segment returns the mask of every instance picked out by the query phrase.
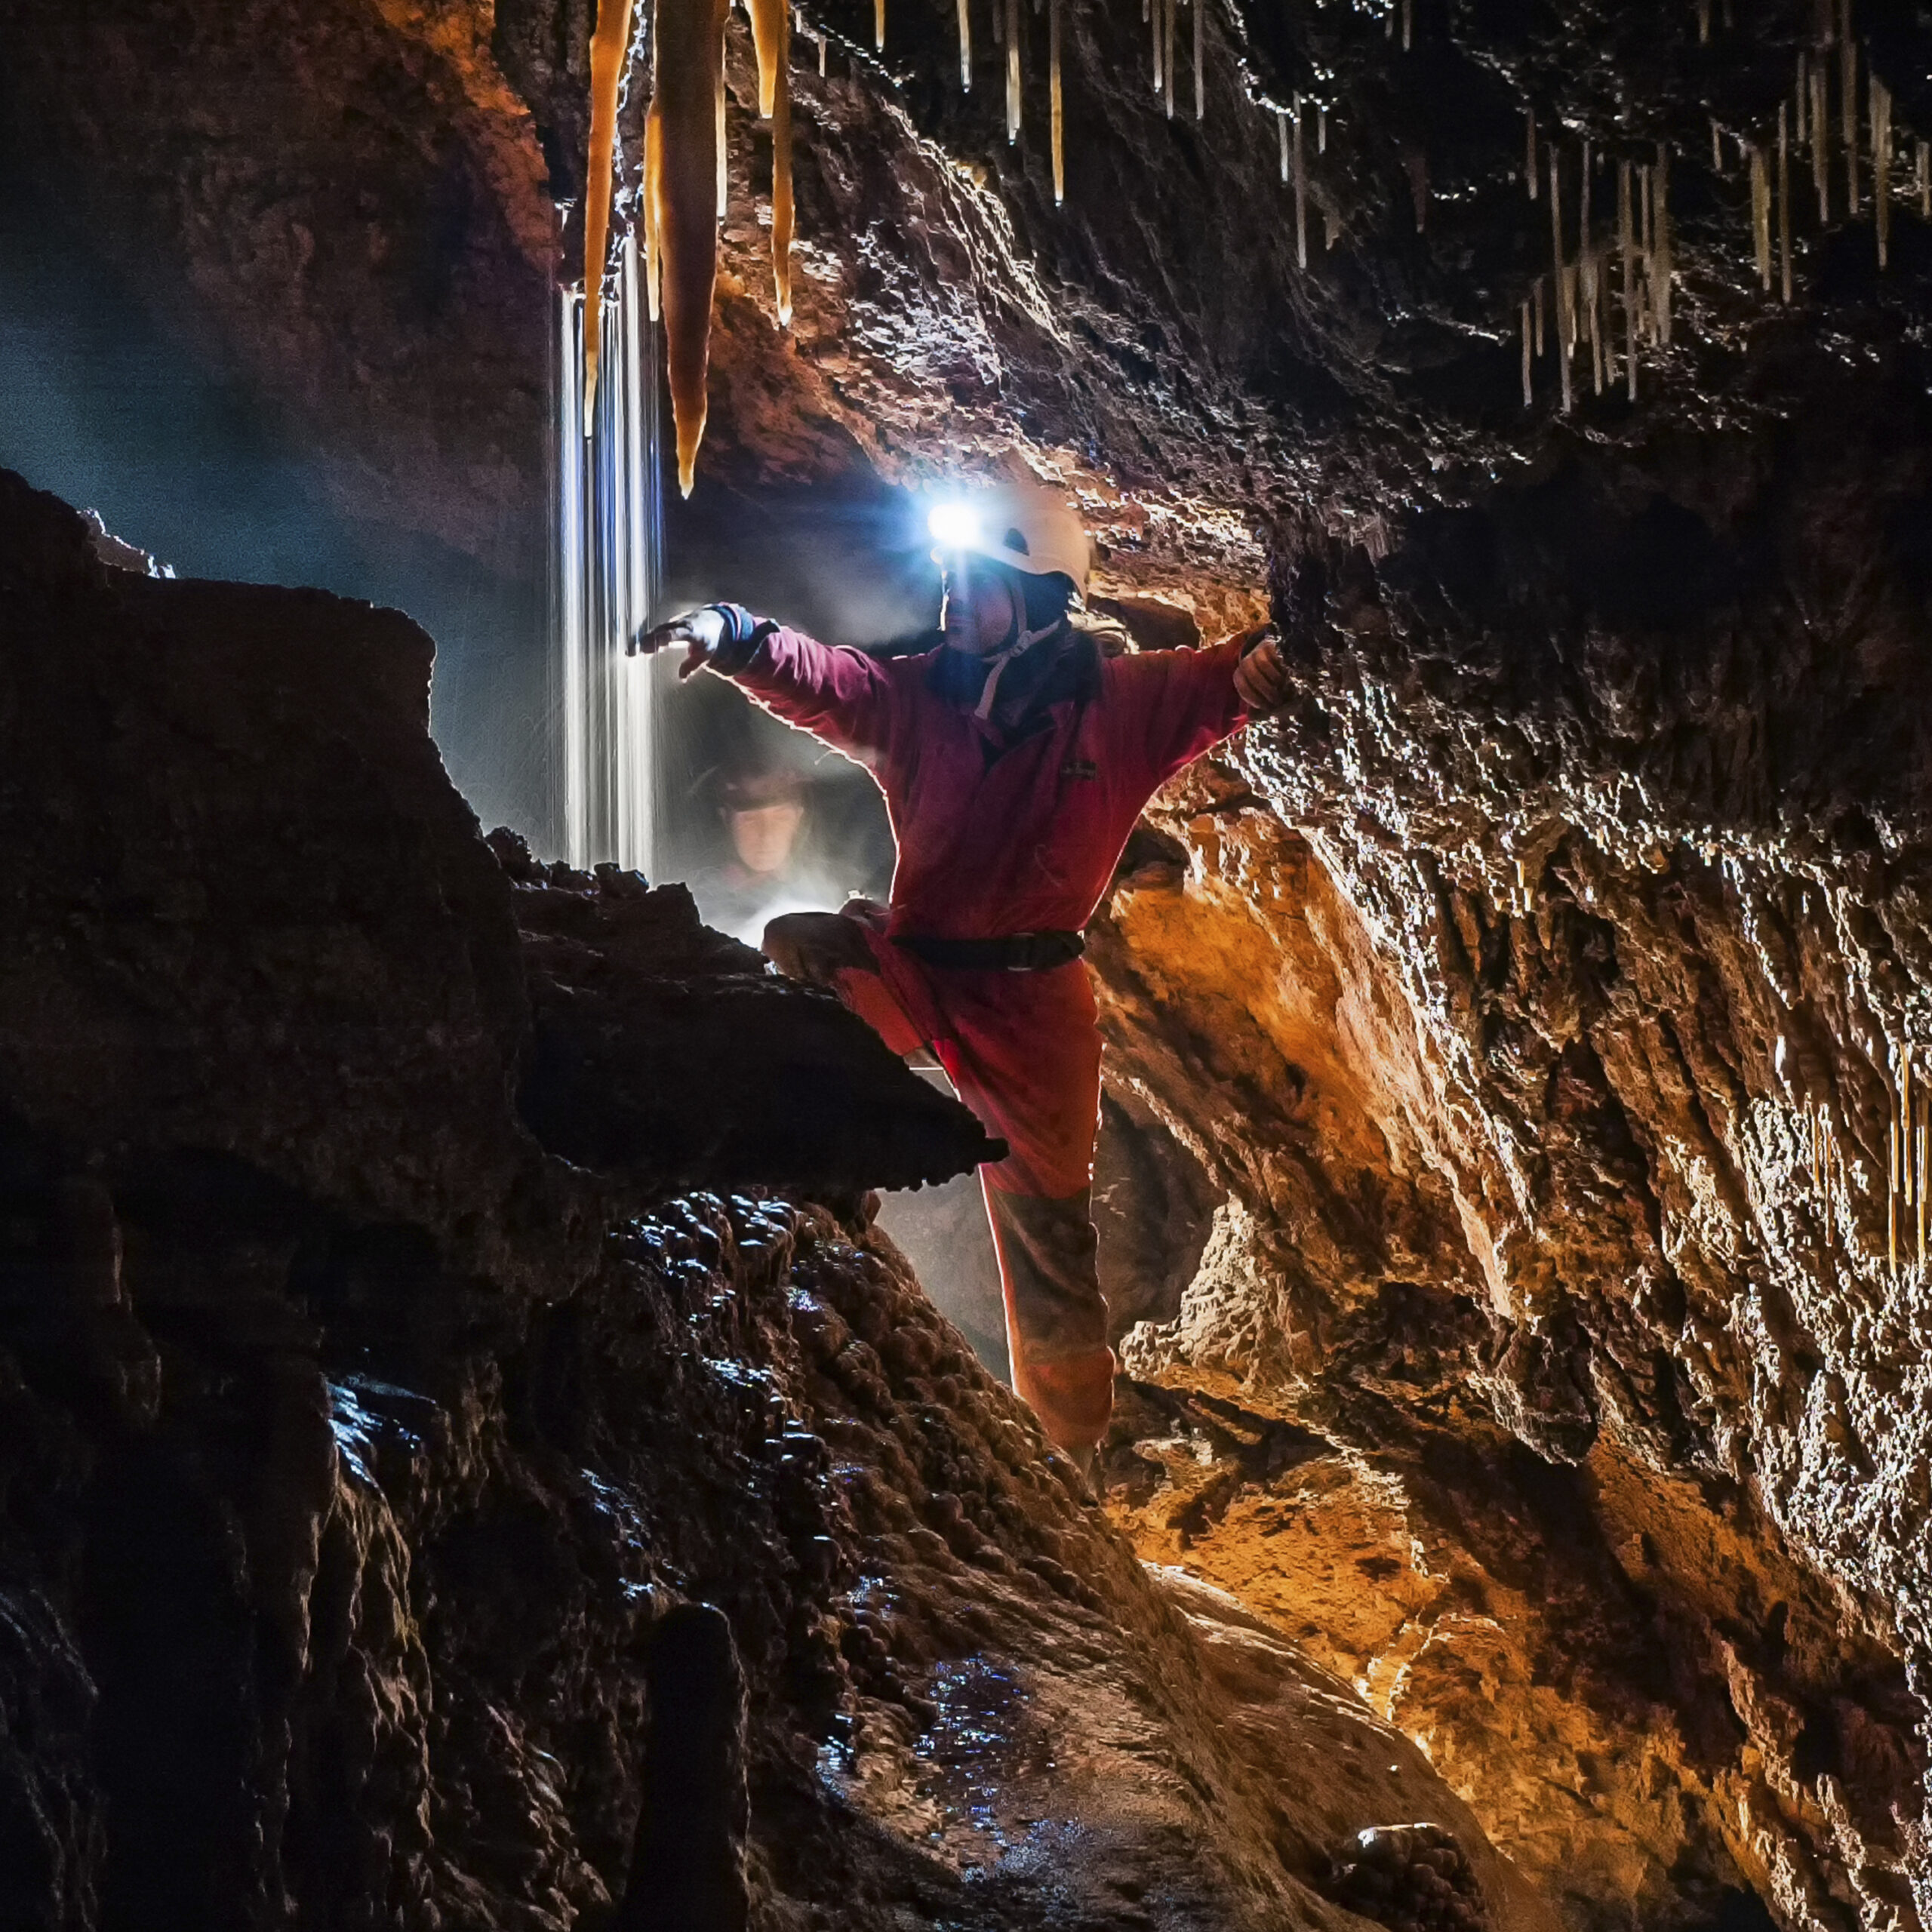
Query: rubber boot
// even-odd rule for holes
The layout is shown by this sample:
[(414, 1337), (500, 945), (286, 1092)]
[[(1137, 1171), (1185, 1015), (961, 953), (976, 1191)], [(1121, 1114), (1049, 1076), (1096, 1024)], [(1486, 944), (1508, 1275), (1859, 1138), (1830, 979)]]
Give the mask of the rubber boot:
[(1032, 1407), (1048, 1438), (1084, 1468), (1106, 1431), (1111, 1412), (1115, 1361), (1106, 1341), (1107, 1309), (1097, 1275), (1097, 1237), (1091, 1217), (1091, 1190), (1060, 1199), (1021, 1195), (983, 1185), (1000, 1266), (1015, 1389)]

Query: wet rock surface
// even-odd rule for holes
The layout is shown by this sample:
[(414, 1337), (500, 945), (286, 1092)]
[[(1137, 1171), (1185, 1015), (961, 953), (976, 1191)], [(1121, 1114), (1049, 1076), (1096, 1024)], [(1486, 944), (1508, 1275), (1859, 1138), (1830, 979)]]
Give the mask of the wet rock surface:
[(692, 989), (678, 1020), (728, 1069), (745, 1028), (743, 950), (697, 926), (682, 895), (536, 866), (507, 838), (491, 845), (443, 775), (424, 728), (427, 641), (403, 620), (335, 598), (162, 581), (103, 567), (73, 513), (8, 481), (0, 540), (0, 804), (13, 854), (0, 956), (0, 1909), (8, 1927), (170, 1932), (286, 1924), (474, 1927), (1340, 1927), (1325, 1893), (1333, 1849), (1374, 1826), (1426, 1817), (1463, 1847), (1493, 1924), (1543, 1932), (1554, 1923), (1414, 1746), (1226, 1595), (1148, 1572), (1022, 1409), (986, 1376), (857, 1206), (875, 1180), (943, 1176), (983, 1151), (975, 1126), (864, 1036), (825, 1028), (823, 1002), (768, 981), (764, 995), (857, 1107), (903, 1112), (895, 1146), (811, 1124), (833, 1207), (737, 1184), (745, 1143), (704, 1137), (715, 1095), (678, 1095), (685, 1144), (720, 1165), (706, 1188), (632, 1146), (604, 1169), (546, 1153), (516, 1106), (551, 988), (596, 987), (620, 1080), (666, 1021), (645, 987)]
[[(1183, 879), (1118, 893), (1100, 946), (1116, 1074), (1158, 1106), (1229, 1188), (1207, 1256), (1176, 1322), (1137, 1331), (1124, 1352), (1139, 1388), (1108, 1467), (1111, 1496), (1143, 1551), (1210, 1576), (1350, 1677), (1411, 1735), (1575, 1922), (1697, 1921), (1748, 1888), (1795, 1921), (1886, 1924), (1912, 1911), (1924, 1767), (1915, 1681), (1918, 1592), (1890, 1580), (1917, 1565), (1921, 1512), (1871, 1493), (1912, 1478), (1893, 1412), (1855, 1363), (1835, 1370), (1797, 1308), (1910, 1306), (1915, 1273), (1890, 1267), (1868, 1144), (1826, 1287), (1768, 1232), (1815, 1201), (1798, 1130), (1802, 1103), (1778, 1081), (1761, 952), (1719, 934), (1766, 926), (1746, 870), (1654, 846), (1586, 862), (1568, 961), (1593, 992), (1551, 969), (1549, 878), (1524, 901), (1504, 848), (1487, 889), (1488, 941), (1461, 923), (1455, 888), (1420, 895), (1432, 866), (1413, 836), (1378, 841), (1355, 794), (1344, 829), (1287, 829), (1269, 789), (1292, 770), (1304, 820), (1327, 766), (1281, 757), (1281, 734), (1254, 733), (1240, 764), (1167, 800), (1161, 822), (1193, 855)], [(1727, 1129), (1709, 1115), (1712, 1075), (1661, 1075), (1654, 1054), (1738, 1069)], [(1697, 943), (1666, 943), (1684, 870), (1712, 880)], [(1390, 771), (1422, 772), (1435, 747), (1392, 755)], [(1915, 1375), (1909, 1343), (1875, 1381)], [(1529, 1039), (1540, 1041), (1537, 1072), (1516, 1080)], [(1564, 849), (1601, 853), (1571, 823)], [(1374, 739), (1395, 735), (1378, 704)]]
[[(1932, 1028), (1925, 908), (1926, 227), (1904, 184), (1931, 127), (1922, 20), (1863, 10), (1854, 72), (1892, 89), (1903, 139), (1881, 273), (1872, 213), (1870, 94), (1847, 142), (1842, 14), (1801, 7), (1210, 9), (1204, 121), (1186, 23), (1178, 112), (1148, 88), (1148, 30), (1131, 8), (1067, 10), (1069, 198), (1053, 207), (1035, 15), (1024, 8), (1026, 125), (1010, 145), (1001, 122), (1002, 57), (977, 14), (976, 88), (957, 91), (951, 8), (891, 8), (885, 60), (870, 54), (870, 10), (808, 11), (798, 74), (800, 263), (793, 330), (773, 328), (747, 63), (734, 48), (731, 207), (706, 460), (724, 478), (899, 477), (1018, 447), (1075, 482), (1103, 538), (1104, 584), (1214, 626), (1272, 602), (1301, 694), (1244, 747), (1163, 801), (1092, 954), (1107, 1004), (1116, 1094), (1180, 1150), (1174, 1254), (1213, 1223), (1177, 1314), (1159, 1316), (1124, 1349), (1134, 1381), (1105, 1471), (1111, 1503), (1143, 1552), (1222, 1583), (1272, 1627), (1364, 1688), (1578, 1927), (1916, 1924), (1926, 1904), (1924, 1294), (1913, 1208), (1894, 1230), (1887, 1124)], [(461, 541), (513, 497), (532, 504), (540, 466), (500, 455), (538, 415), (527, 383), (541, 339), (544, 274), (484, 274), (546, 156), (567, 173), (579, 140), (574, 64), (586, 23), (569, 8), (499, 8), (492, 35), (470, 8), (306, 14), (302, 38), (261, 10), (160, 9), (131, 34), (114, 10), (11, 2), (13, 97), (32, 103), (44, 165), (94, 185), (125, 175), (145, 213), (119, 235), (164, 236), (217, 333), (294, 408), (343, 397), (380, 505), (404, 474)], [(1625, 369), (1573, 358), (1566, 414), (1555, 346), (1585, 180), (1602, 248), (1626, 167), (1667, 171), (1672, 312)], [(419, 1106), (481, 1121), (509, 1065), (491, 1013), (524, 1010), (487, 975), (453, 965), (431, 1060), (398, 1034), (378, 1044)], [(1772, 155), (1801, 54), (1823, 75), (1826, 208), (1792, 151), (1792, 300), (1754, 260), (1750, 152)], [(82, 1061), (64, 1042), (94, 1037), (49, 1007), (32, 1029), (46, 1090), (112, 1125), (138, 1065), (171, 1137), (229, 1116), (131, 1054)], [(377, 1173), (237, 1076), (298, 1183), (408, 1220), (430, 1156), (412, 1142)], [(405, 191), (383, 210), (306, 213), (337, 166), (328, 116), (260, 114), (254, 78), (282, 60)], [(153, 1371), (103, 1274), (75, 1321), (108, 1336), (97, 1379), (140, 1413)], [(90, 1693), (50, 1663), (44, 1810), (75, 1818), (71, 1766)], [(473, 131), (500, 68), (520, 93), (503, 178), (466, 159), (491, 143)], [(1301, 97), (1309, 266), (1300, 267), (1278, 122)], [(949, 1679), (934, 1708), (968, 1712), (1007, 1696), (992, 1677)], [(508, 1172), (513, 1123), (465, 1144), (466, 1170)], [(101, 1249), (98, 1197), (60, 1209), (75, 1251)], [(78, 1656), (58, 1627), (23, 1621), (21, 1654)], [(371, 58), (403, 50), (407, 100), (368, 79)], [(507, 894), (475, 871), (486, 918), (515, 924)], [(278, 267), (306, 226), (319, 237), (313, 269)], [(492, 395), (503, 408), (464, 414), (452, 398)]]

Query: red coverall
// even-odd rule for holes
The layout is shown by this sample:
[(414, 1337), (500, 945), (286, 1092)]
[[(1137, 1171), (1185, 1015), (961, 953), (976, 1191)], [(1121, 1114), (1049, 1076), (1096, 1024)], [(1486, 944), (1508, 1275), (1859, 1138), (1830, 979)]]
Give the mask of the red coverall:
[[(1091, 984), (1080, 960), (1039, 971), (930, 968), (893, 941), (901, 934), (977, 940), (1084, 928), (1108, 887), (1124, 844), (1148, 798), (1164, 781), (1245, 721), (1232, 680), (1246, 638), (1208, 648), (1100, 658), (1090, 692), (1052, 704), (1010, 734), (940, 691), (939, 652), (883, 660), (780, 628), (764, 635), (747, 663), (729, 672), (761, 706), (867, 765), (884, 795), (898, 847), (889, 924), (867, 935), (878, 971), (840, 973), (839, 993), (899, 1053), (930, 1047), (968, 1107), (1011, 1150), (980, 1174), (1000, 1265), (1015, 1386), (1056, 1443), (1078, 1454), (1097, 1445), (1109, 1418), (1114, 1367), (1097, 1269), (1090, 1194), (1100, 1097), (1100, 1044)], [(1084, 638), (1055, 647), (1091, 651)]]

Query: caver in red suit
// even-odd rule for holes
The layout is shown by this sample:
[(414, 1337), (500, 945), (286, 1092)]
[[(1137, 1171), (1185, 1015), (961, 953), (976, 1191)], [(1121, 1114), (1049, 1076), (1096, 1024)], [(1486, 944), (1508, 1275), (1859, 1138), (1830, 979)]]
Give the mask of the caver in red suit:
[[(1084, 1461), (1105, 1432), (1114, 1375), (1089, 1204), (1102, 1057), (1094, 999), (1077, 938), (1101, 899), (1143, 806), (1163, 783), (1245, 720), (1234, 675), (1251, 635), (1205, 648), (1103, 657), (1091, 636), (1063, 624), (1010, 665), (947, 649), (888, 660), (832, 646), (724, 605), (729, 633), (709, 661), (774, 713), (867, 765), (885, 795), (898, 847), (889, 915), (838, 920), (857, 962), (824, 975), (897, 1052), (931, 1048), (968, 1106), (1010, 1152), (980, 1171), (1002, 1278), (1014, 1383), (1053, 1440)], [(1004, 683), (998, 707), (980, 703), (993, 676)]]

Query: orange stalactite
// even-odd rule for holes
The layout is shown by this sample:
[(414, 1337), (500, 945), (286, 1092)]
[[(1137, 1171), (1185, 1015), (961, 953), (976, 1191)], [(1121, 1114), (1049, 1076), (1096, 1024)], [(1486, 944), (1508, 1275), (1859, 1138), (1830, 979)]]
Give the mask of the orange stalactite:
[(591, 119), (585, 198), (584, 421), (588, 435), (597, 385), (601, 339), (602, 291), (609, 243), (609, 226), (614, 171), (616, 115), (630, 37), (632, 0), (601, 0), (591, 46)]
[(727, 0), (661, 0), (654, 23), (654, 94), (648, 125), (648, 167), (659, 258), (668, 383), (672, 405), (680, 489), (687, 497), (693, 487), (696, 456), (705, 429), (709, 327), (716, 275), (718, 141), (717, 97), (721, 78)]
[(792, 307), (790, 260), (794, 224), (792, 185), (789, 69), (791, 22), (787, 0), (749, 0), (758, 75), (760, 115), (772, 122), (773, 169), (771, 251), (777, 309), (781, 326), (789, 324)]
[(1054, 198), (1057, 207), (1065, 202), (1064, 113), (1062, 65), (1062, 0), (1050, 0), (1049, 33), (1050, 41), (1050, 104), (1051, 155)]
[(1006, 58), (1006, 129), (1008, 143), (1016, 143), (1021, 125), (1023, 109), (1023, 74), (1021, 56), (1019, 0), (1005, 0), (1004, 41)]

